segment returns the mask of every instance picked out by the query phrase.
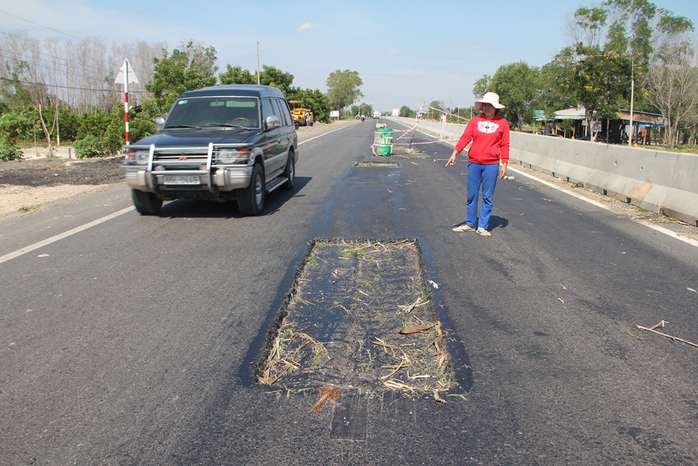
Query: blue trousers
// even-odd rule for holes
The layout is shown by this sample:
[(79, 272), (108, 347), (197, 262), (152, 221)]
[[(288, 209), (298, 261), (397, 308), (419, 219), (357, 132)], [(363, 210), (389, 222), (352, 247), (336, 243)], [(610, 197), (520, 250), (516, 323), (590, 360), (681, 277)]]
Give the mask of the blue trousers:
[[(499, 172), (499, 164), (494, 164), (484, 165), (471, 162), (468, 162), (467, 195), (467, 205), (466, 224), (472, 227), (477, 227), (488, 229), (492, 209), (494, 193)], [(479, 193), (482, 188), (482, 200), (479, 217), (477, 212)]]

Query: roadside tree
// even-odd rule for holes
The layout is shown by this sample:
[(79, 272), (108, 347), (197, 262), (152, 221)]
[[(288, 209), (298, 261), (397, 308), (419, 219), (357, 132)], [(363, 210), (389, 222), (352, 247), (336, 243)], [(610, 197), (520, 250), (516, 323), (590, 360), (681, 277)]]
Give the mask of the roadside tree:
[(492, 81), (492, 76), (488, 75), (484, 75), (474, 83), (473, 92), (474, 95), (479, 98), (483, 96), (486, 92), (491, 91)]
[[(286, 95), (287, 95), (292, 85), (294, 77), (293, 75), (272, 66), (264, 65), (260, 73), (259, 82), (262, 85), (266, 85), (275, 87), (279, 89)], [(247, 70), (243, 70), (240, 66), (232, 67), (231, 65), (227, 65), (226, 71), (217, 76), (221, 84), (258, 84), (257, 74)]]
[(533, 116), (534, 104), (541, 94), (541, 73), (539, 68), (531, 67), (526, 62), (519, 62), (502, 66), (495, 72), (491, 80), (490, 87), (492, 91), (497, 93), (507, 108), (505, 116), (513, 128), (522, 129), (524, 124), (532, 121)]
[(402, 117), (414, 118), (416, 116), (416, 112), (405, 105), (404, 105), (400, 108), (399, 112), (399, 116)]
[(574, 70), (571, 64), (573, 59), (571, 49), (567, 48), (555, 56), (552, 61), (544, 65), (541, 69), (541, 77), (540, 82), (541, 92), (535, 103), (538, 110), (544, 110), (546, 117), (552, 117), (555, 111), (577, 106), (579, 102), (571, 88), (574, 78)]
[(333, 106), (338, 111), (350, 106), (360, 98), (364, 97), (359, 88), (364, 84), (357, 71), (346, 70), (342, 71), (338, 70), (331, 73), (326, 82), (328, 90), (328, 97)]
[(260, 74), (260, 84), (276, 87), (281, 90), (284, 95), (288, 94), (293, 82), (294, 76), (275, 67), (264, 65), (263, 70)]
[(257, 79), (256, 74), (254, 74), (248, 70), (245, 70), (238, 66), (233, 67), (229, 64), (227, 64), (226, 71), (218, 75), (219, 82), (224, 85), (239, 84), (257, 84)]
[(193, 41), (181, 45), (181, 49), (174, 49), (170, 57), (163, 49), (163, 58), (154, 58), (155, 64), (153, 81), (145, 85), (146, 90), (152, 93), (158, 108), (163, 113), (167, 112), (179, 95), (184, 92), (214, 85), (217, 81), (216, 73), (217, 69), (216, 63), (216, 50), (212, 47), (205, 47), (201, 44)]
[(671, 46), (665, 46), (655, 62), (650, 67), (644, 81), (645, 86), (648, 92), (648, 101), (658, 109), (665, 122), (667, 144), (672, 147), (680, 142), (680, 129), (683, 124), (689, 125), (698, 109), (698, 69), (695, 65), (697, 60), (696, 51), (696, 46), (688, 42)]

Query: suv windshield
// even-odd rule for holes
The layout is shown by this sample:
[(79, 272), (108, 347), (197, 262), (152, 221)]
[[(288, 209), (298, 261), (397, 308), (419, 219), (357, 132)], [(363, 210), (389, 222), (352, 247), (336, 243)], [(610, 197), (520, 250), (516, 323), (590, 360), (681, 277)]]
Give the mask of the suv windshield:
[(163, 129), (169, 128), (237, 126), (259, 128), (259, 110), (258, 99), (251, 97), (196, 97), (198, 98), (180, 99), (176, 101), (168, 117)]

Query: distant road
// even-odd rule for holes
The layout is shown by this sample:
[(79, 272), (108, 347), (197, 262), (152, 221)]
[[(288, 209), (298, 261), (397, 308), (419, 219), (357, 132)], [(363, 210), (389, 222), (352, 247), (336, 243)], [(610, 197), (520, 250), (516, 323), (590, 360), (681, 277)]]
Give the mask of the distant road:
[[(445, 169), (450, 146), (424, 143), (414, 155), (396, 147), (394, 156), (377, 159), (371, 152), (375, 120), (299, 129), (302, 143), (295, 190), (268, 195), (264, 216), (243, 218), (232, 205), (192, 201), (167, 202), (160, 217), (142, 217), (132, 210), (125, 186), (2, 224), (1, 256), (73, 230), (70, 234), (0, 264), (0, 418), (0, 464), (696, 464), (698, 349), (636, 328), (668, 321), (662, 332), (698, 343), (698, 248), (520, 175), (497, 184), (491, 238), (451, 231), (451, 226), (464, 220), (466, 162)], [(444, 405), (429, 397), (410, 400), (397, 396), (344, 398), (327, 404), (320, 414), (308, 414), (317, 399), (317, 393), (263, 390), (251, 380), (254, 363), (313, 238), (417, 238), (423, 251), (427, 277), (437, 285), (433, 299), (464, 349), (455, 362), (467, 362), (472, 377), (465, 398), (453, 397)], [(346, 417), (360, 426), (347, 438), (336, 438), (332, 429)], [(364, 160), (396, 162), (397, 166), (355, 167)]]

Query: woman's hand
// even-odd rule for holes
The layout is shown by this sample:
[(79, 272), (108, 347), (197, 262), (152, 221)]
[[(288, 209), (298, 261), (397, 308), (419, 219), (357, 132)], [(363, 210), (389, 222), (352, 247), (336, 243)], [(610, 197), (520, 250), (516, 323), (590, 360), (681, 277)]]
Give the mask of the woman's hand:
[(457, 152), (454, 151), (446, 164), (446, 167), (455, 165), (457, 156)]
[(503, 179), (507, 174), (507, 163), (502, 163), (501, 165), (500, 163), (499, 174), (499, 179)]

